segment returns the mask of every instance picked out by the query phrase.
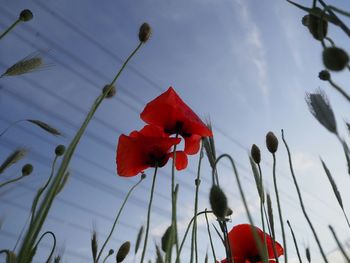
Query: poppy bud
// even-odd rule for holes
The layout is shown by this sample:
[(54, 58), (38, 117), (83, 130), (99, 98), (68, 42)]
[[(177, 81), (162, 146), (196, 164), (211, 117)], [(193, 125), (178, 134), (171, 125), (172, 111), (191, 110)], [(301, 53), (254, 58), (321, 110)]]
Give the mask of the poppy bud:
[(26, 9), (22, 10), (19, 16), (19, 19), (24, 22), (26, 22), (32, 19), (33, 18), (33, 14), (29, 9)]
[(108, 253), (109, 256), (113, 254), (114, 254), (114, 250), (112, 249), (110, 249)]
[(198, 186), (200, 185), (201, 181), (200, 179), (195, 179), (195, 185)]
[(103, 89), (103, 95), (104, 93), (106, 98), (111, 98), (116, 94), (116, 90), (115, 86), (105, 85)]
[(214, 184), (211, 188), (210, 193), (210, 201), (211, 207), (215, 216), (219, 218), (224, 218), (227, 214), (227, 199), (224, 193), (219, 186), (215, 185)]
[(64, 154), (65, 150), (66, 149), (64, 145), (58, 145), (55, 149), (55, 154), (58, 156), (62, 156)]
[(27, 176), (31, 174), (33, 170), (33, 166), (32, 165), (28, 163), (29, 164), (25, 164), (22, 168), (22, 176)]
[(340, 71), (344, 69), (347, 65), (349, 62), (349, 57), (347, 53), (344, 50), (337, 47), (327, 47), (323, 52), (323, 62), (326, 68), (333, 71)]
[(309, 31), (316, 40), (322, 40), (327, 35), (328, 27), (328, 23), (326, 19), (321, 19), (320, 17), (310, 14), (308, 15), (304, 25), (308, 27)]
[(139, 31), (139, 40), (144, 43), (147, 42), (151, 35), (152, 31), (151, 27), (150, 26), (148, 23), (143, 23), (140, 28)]
[(270, 152), (271, 153), (275, 153), (277, 151), (278, 147), (278, 140), (276, 136), (275, 136), (273, 132), (271, 132), (271, 131), (267, 133), (266, 138), (266, 145), (268, 149)]
[(306, 248), (306, 256), (309, 263), (311, 262), (311, 256), (309, 248)]
[(141, 174), (141, 179), (144, 180), (146, 178), (146, 174), (144, 173)]
[(130, 249), (130, 243), (131, 242), (127, 241), (121, 245), (117, 253), (116, 258), (117, 263), (119, 263), (123, 261), (128, 254)]
[(253, 144), (251, 148), (251, 155), (253, 159), (256, 164), (259, 164), (261, 160), (261, 155), (259, 147), (257, 145)]
[(321, 80), (328, 81), (330, 80), (330, 75), (329, 71), (325, 70), (323, 70), (319, 72), (319, 77)]
[(161, 247), (164, 252), (166, 252), (168, 247), (170, 244), (169, 245), (171, 234), (172, 228), (171, 224), (166, 230), (163, 235), (161, 239)]

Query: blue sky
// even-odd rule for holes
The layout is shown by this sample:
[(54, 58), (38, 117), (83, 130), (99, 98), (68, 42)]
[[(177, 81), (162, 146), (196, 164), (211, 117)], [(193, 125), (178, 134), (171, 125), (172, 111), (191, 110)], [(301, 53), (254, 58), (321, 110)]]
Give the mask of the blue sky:
[[(29, 149), (28, 161), (36, 166), (33, 175), (12, 187), (1, 190), (0, 215), (5, 217), (4, 225), (0, 233), (0, 248), (13, 247), (17, 236), (25, 222), (35, 191), (48, 176), (55, 146), (60, 143), (68, 144), (102, 87), (112, 80), (121, 63), (138, 43), (137, 35), (139, 26), (146, 20), (153, 28), (152, 38), (133, 59), (117, 83), (117, 95), (114, 99), (105, 101), (96, 114), (80, 144), (70, 166), (72, 175), (68, 183), (51, 210), (45, 229), (56, 231), (59, 248), (64, 250), (65, 262), (90, 262), (90, 239), (93, 226), (97, 228), (102, 242), (128, 189), (138, 178), (125, 179), (116, 176), (115, 153), (118, 135), (143, 127), (139, 115), (146, 103), (172, 85), (186, 103), (203, 119), (210, 118), (213, 124), (218, 153), (230, 153), (237, 162), (247, 197), (257, 225), (259, 225), (258, 198), (249, 167), (248, 150), (253, 143), (260, 146), (264, 160), (263, 171), (268, 189), (273, 192), (271, 163), (272, 157), (265, 148), (265, 134), (272, 129), (280, 139), (280, 129), (284, 129), (292, 153), (297, 175), (308, 210), (327, 252), (332, 252), (336, 247), (327, 226), (332, 224), (343, 242), (349, 238), (349, 231), (323, 171), (319, 157), (324, 159), (334, 176), (344, 200), (345, 210), (350, 211), (348, 186), (349, 178), (341, 148), (336, 138), (322, 127), (308, 111), (304, 98), (306, 93), (321, 88), (326, 92), (337, 117), (338, 125), (342, 136), (348, 136), (343, 124), (349, 104), (317, 76), (322, 68), (321, 47), (301, 24), (303, 13), (284, 1), (223, 0), (161, 1), (157, 0), (135, 1), (43, 1), (5, 0), (0, 9), (0, 32), (12, 23), (22, 9), (29, 8), (34, 12), (34, 20), (19, 26), (0, 42), (0, 71), (5, 71), (8, 66), (31, 53), (40, 50), (48, 64), (54, 64), (49, 69), (20, 77), (0, 79), (0, 131), (14, 121), (29, 118), (48, 122), (62, 131), (65, 137), (53, 137), (28, 124), (21, 123), (1, 138), (1, 160), (14, 149), (21, 145)], [(310, 245), (313, 259), (319, 260), (319, 252), (301, 211), (290, 174), (285, 150), (281, 140), (277, 157), (278, 183), (280, 188), (284, 218), (291, 220), (302, 250)], [(120, 223), (108, 248), (116, 249), (125, 240), (135, 241), (138, 229), (145, 221), (152, 171), (148, 170), (148, 179), (136, 190), (122, 215)], [(154, 239), (157, 243), (170, 222), (170, 165), (161, 170), (157, 181), (148, 258), (154, 258)], [(180, 184), (179, 211), (179, 223), (181, 234), (192, 214), (195, 172), (198, 161), (197, 155), (190, 158), (189, 169), (178, 173), (177, 180)], [(247, 221), (229, 163), (224, 163), (220, 168), (220, 178), (234, 213), (229, 227)], [(203, 167), (199, 209), (203, 210), (208, 206), (208, 192), (210, 188), (210, 169), (206, 160)], [(347, 48), (349, 41), (340, 29), (330, 26), (329, 34), (340, 47)], [(204, 221), (200, 218), (200, 260), (204, 259), (206, 250), (209, 246)], [(344, 86), (350, 81), (347, 73), (332, 74), (333, 79)], [(287, 231), (290, 262), (297, 262), (291, 237)], [(46, 245), (40, 248), (36, 262), (42, 262), (50, 243), (46, 240)], [(3, 179), (16, 176), (20, 171), (20, 165), (7, 171)], [(348, 10), (350, 6), (346, 1), (327, 1)], [(224, 251), (216, 239), (217, 254), (223, 259)], [(278, 228), (278, 241), (283, 242)], [(311, 1), (299, 1), (309, 6)], [(126, 262), (133, 262), (131, 254)], [(340, 258), (332, 262), (342, 262)]]

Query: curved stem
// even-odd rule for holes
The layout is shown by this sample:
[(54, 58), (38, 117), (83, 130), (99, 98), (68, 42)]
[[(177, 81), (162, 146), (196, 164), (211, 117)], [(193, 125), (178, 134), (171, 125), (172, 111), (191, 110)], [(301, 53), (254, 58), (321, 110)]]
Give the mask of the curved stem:
[(0, 183), (0, 188), (11, 183), (13, 183), (20, 180), (26, 176), (21, 175), (23, 176), (18, 177), (2, 183)]
[(328, 261), (325, 253), (324, 252), (316, 232), (314, 228), (310, 219), (309, 218), (305, 208), (304, 205), (299, 187), (295, 176), (292, 162), (291, 158), (291, 154), (288, 146), (286, 140), (285, 142), (284, 134), (283, 130), (281, 131), (282, 135), (282, 139), (286, 148), (288, 155), (290, 169), (292, 176), (294, 184), (296, 188), (300, 204), (302, 211), (311, 229), (317, 244), (321, 253), (323, 260), (327, 263), (328, 263)]
[(112, 255), (111, 254), (107, 254), (103, 261), (103, 263), (105, 263), (108, 257)]
[(209, 225), (208, 221), (207, 210), (205, 210), (205, 217), (207, 226), (208, 236), (209, 234), (210, 243), (212, 251), (214, 262), (216, 262), (216, 258), (215, 251), (213, 244), (212, 238)]
[(0, 35), (0, 39), (1, 39), (8, 33), (18, 24), (22, 21), (19, 19), (18, 19), (10, 26)]
[[(99, 253), (98, 254), (96, 261), (97, 262), (98, 262), (101, 256), (104, 249), (111, 237), (118, 221), (122, 211), (124, 207), (127, 202), (129, 197), (135, 188), (143, 181), (143, 177), (141, 177), (141, 179), (135, 184), (131, 187), (126, 196), (118, 212), (112, 227), (107, 238), (103, 244)], [(107, 256), (103, 262), (105, 261), (108, 256)]]
[(36, 250), (39, 244), (45, 235), (50, 234), (53, 238), (54, 243), (49, 256), (47, 260), (46, 259), (46, 263), (49, 263), (56, 247), (56, 239), (55, 234), (51, 231), (45, 231), (47, 232), (43, 233), (34, 247), (34, 250)]
[(260, 254), (262, 258), (264, 263), (268, 263), (267, 255), (266, 254), (263, 248), (262, 242), (259, 238), (257, 231), (254, 226), (253, 220), (249, 210), (248, 206), (244, 193), (240, 180), (236, 166), (231, 156), (227, 154), (222, 154), (222, 155), (218, 157), (215, 163), (215, 167), (216, 167), (219, 161), (225, 157), (228, 158), (232, 166), (237, 183), (242, 200), (247, 214), (248, 219), (252, 227), (252, 231), (254, 238), (255, 241), (257, 245), (259, 253)]
[(157, 174), (158, 167), (156, 165), (154, 172), (153, 180), (152, 183), (150, 199), (148, 207), (147, 218), (146, 230), (145, 235), (144, 244), (141, 259), (140, 263), (142, 263), (144, 259), (147, 246), (148, 237), (150, 222), (151, 209), (152, 205), (154, 191), (156, 178)]
[[(18, 261), (21, 262), (26, 263), (26, 256), (29, 252), (39, 233), (51, 207), (58, 190), (61, 186), (61, 180), (65, 177), (68, 166), (77, 146), (89, 123), (92, 118), (109, 91), (103, 93), (97, 97), (86, 117), (82, 125), (78, 131), (69, 145), (64, 155), (63, 159), (54, 179), (44, 199), (41, 204), (38, 212), (33, 221), (33, 224), (28, 230), (18, 254)], [(140, 42), (133, 52), (132, 52), (124, 63), (114, 79), (111, 84), (114, 84), (117, 79), (131, 58), (132, 58), (142, 45), (142, 42)]]
[(302, 263), (302, 262), (298, 246), (297, 241), (295, 237), (294, 231), (293, 230), (290, 224), (289, 220), (287, 220), (287, 223), (290, 229), (292, 236), (295, 246), (298, 258), (300, 263)]
[(284, 262), (287, 263), (287, 247), (285, 234), (283, 217), (282, 215), (282, 211), (280, 202), (278, 189), (277, 185), (276, 172), (276, 157), (274, 152), (273, 155), (273, 179), (275, 192), (278, 209), (279, 216), (282, 233), (283, 242), (284, 250)]
[(10, 128), (14, 126), (20, 122), (25, 121), (23, 120), (20, 120), (16, 121), (12, 123), (4, 130), (0, 133), (0, 137), (4, 135)]
[(349, 101), (350, 101), (350, 95), (345, 92), (340, 86), (335, 83), (334, 83), (332, 79), (329, 79), (328, 81), (334, 89), (336, 89), (343, 97)]

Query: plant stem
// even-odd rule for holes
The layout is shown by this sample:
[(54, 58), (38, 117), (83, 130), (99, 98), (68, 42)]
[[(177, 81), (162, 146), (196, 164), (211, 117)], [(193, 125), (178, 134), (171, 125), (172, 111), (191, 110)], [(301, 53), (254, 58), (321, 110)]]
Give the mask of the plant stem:
[(21, 175), (23, 176), (18, 177), (2, 183), (0, 184), (0, 188), (11, 183), (13, 183), (20, 180), (26, 176)]
[(1, 39), (8, 33), (18, 24), (22, 21), (19, 19), (18, 19), (10, 26), (0, 35), (0, 39)]
[(309, 218), (305, 208), (304, 205), (299, 187), (295, 176), (292, 162), (291, 158), (291, 154), (288, 146), (287, 143), (284, 138), (284, 134), (283, 130), (281, 131), (282, 135), (282, 139), (286, 148), (288, 155), (290, 169), (292, 176), (294, 184), (296, 188), (300, 204), (303, 213), (313, 233), (315, 239), (320, 251), (324, 261), (327, 263), (328, 263), (328, 261), (325, 253), (324, 252), (316, 232), (314, 228), (310, 219)]
[(343, 97), (349, 101), (350, 101), (350, 95), (349, 95), (338, 85), (334, 82), (332, 81), (334, 80), (330, 79), (328, 81), (334, 89), (336, 89), (342, 96), (343, 94)]
[(98, 262), (100, 258), (105, 247), (110, 239), (118, 221), (122, 211), (125, 205), (128, 200), (129, 197), (135, 188), (142, 182), (143, 178), (142, 176), (141, 179), (135, 184), (131, 187), (126, 196), (118, 212), (112, 227), (109, 234), (102, 247), (97, 257), (96, 262)]
[(147, 218), (146, 230), (145, 235), (144, 243), (141, 260), (140, 263), (142, 263), (144, 259), (146, 250), (147, 248), (148, 235), (149, 231), (150, 221), (151, 210), (153, 198), (154, 191), (156, 178), (157, 174), (158, 167), (156, 166), (154, 170), (154, 173), (152, 183), (150, 199), (148, 207)]
[(329, 224), (329, 228), (332, 233), (333, 236), (341, 252), (348, 263), (350, 263), (350, 260), (349, 255), (348, 257), (344, 249), (337, 236), (332, 226), (330, 225)]
[(25, 121), (23, 120), (20, 120), (16, 121), (12, 123), (4, 130), (0, 133), (0, 137), (4, 135), (10, 128), (14, 126), (20, 122)]
[(215, 163), (215, 168), (221, 159), (225, 157), (228, 158), (232, 166), (237, 183), (242, 200), (246, 211), (249, 222), (251, 224), (253, 236), (255, 241), (258, 248), (259, 254), (260, 254), (262, 258), (264, 263), (268, 263), (267, 255), (266, 255), (261, 241), (259, 238), (257, 231), (254, 226), (253, 220), (249, 210), (248, 206), (244, 193), (236, 167), (234, 161), (230, 155), (226, 154), (222, 154), (222, 155), (218, 157)]
[[(21, 247), (19, 251), (18, 257), (18, 261), (22, 263), (27, 263), (27, 256), (39, 233), (44, 222), (51, 207), (58, 190), (60, 189), (62, 178), (64, 178), (68, 166), (77, 146), (89, 123), (92, 118), (107, 94), (108, 94), (109, 90), (107, 92), (103, 93), (96, 98), (81, 127), (80, 128), (69, 145), (64, 155), (63, 159), (54, 179), (41, 204), (38, 212), (33, 221), (33, 225), (31, 225), (27, 232)], [(140, 48), (142, 45), (141, 41), (124, 63), (114, 79), (111, 84), (110, 89), (112, 89), (112, 86), (120, 75), (123, 70), (129, 61)]]
[(290, 224), (289, 220), (287, 220), (287, 223), (290, 229), (292, 235), (296, 250), (298, 258), (300, 263), (302, 263), (302, 262), (298, 246), (296, 238), (293, 230)]
[(283, 219), (281, 206), (279, 198), (279, 194), (277, 185), (276, 174), (276, 158), (275, 153), (272, 153), (273, 157), (273, 179), (275, 192), (278, 209), (279, 217), (281, 226), (283, 242), (284, 252), (284, 262), (287, 263), (287, 247), (285, 233), (284, 227), (284, 223)]
[[(209, 225), (208, 220), (207, 213), (205, 213), (205, 217), (207, 226), (208, 236), (209, 234), (210, 243), (212, 251), (213, 257), (214, 262), (216, 262), (216, 258), (215, 251), (213, 244), (212, 238)], [(204, 211), (207, 212), (207, 210)]]

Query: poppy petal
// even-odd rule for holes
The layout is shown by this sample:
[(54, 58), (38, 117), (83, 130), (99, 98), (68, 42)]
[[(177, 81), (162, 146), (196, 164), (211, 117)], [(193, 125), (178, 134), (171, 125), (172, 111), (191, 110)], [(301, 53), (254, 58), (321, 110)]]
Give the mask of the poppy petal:
[(185, 137), (185, 145), (184, 152), (187, 154), (191, 155), (195, 154), (199, 151), (200, 147), (201, 136), (193, 134), (189, 137)]
[[(175, 166), (177, 170), (182, 170), (186, 168), (188, 164), (188, 159), (186, 153), (183, 151), (176, 151), (176, 157)], [(172, 159), (173, 157), (173, 152), (169, 153), (169, 155)]]

